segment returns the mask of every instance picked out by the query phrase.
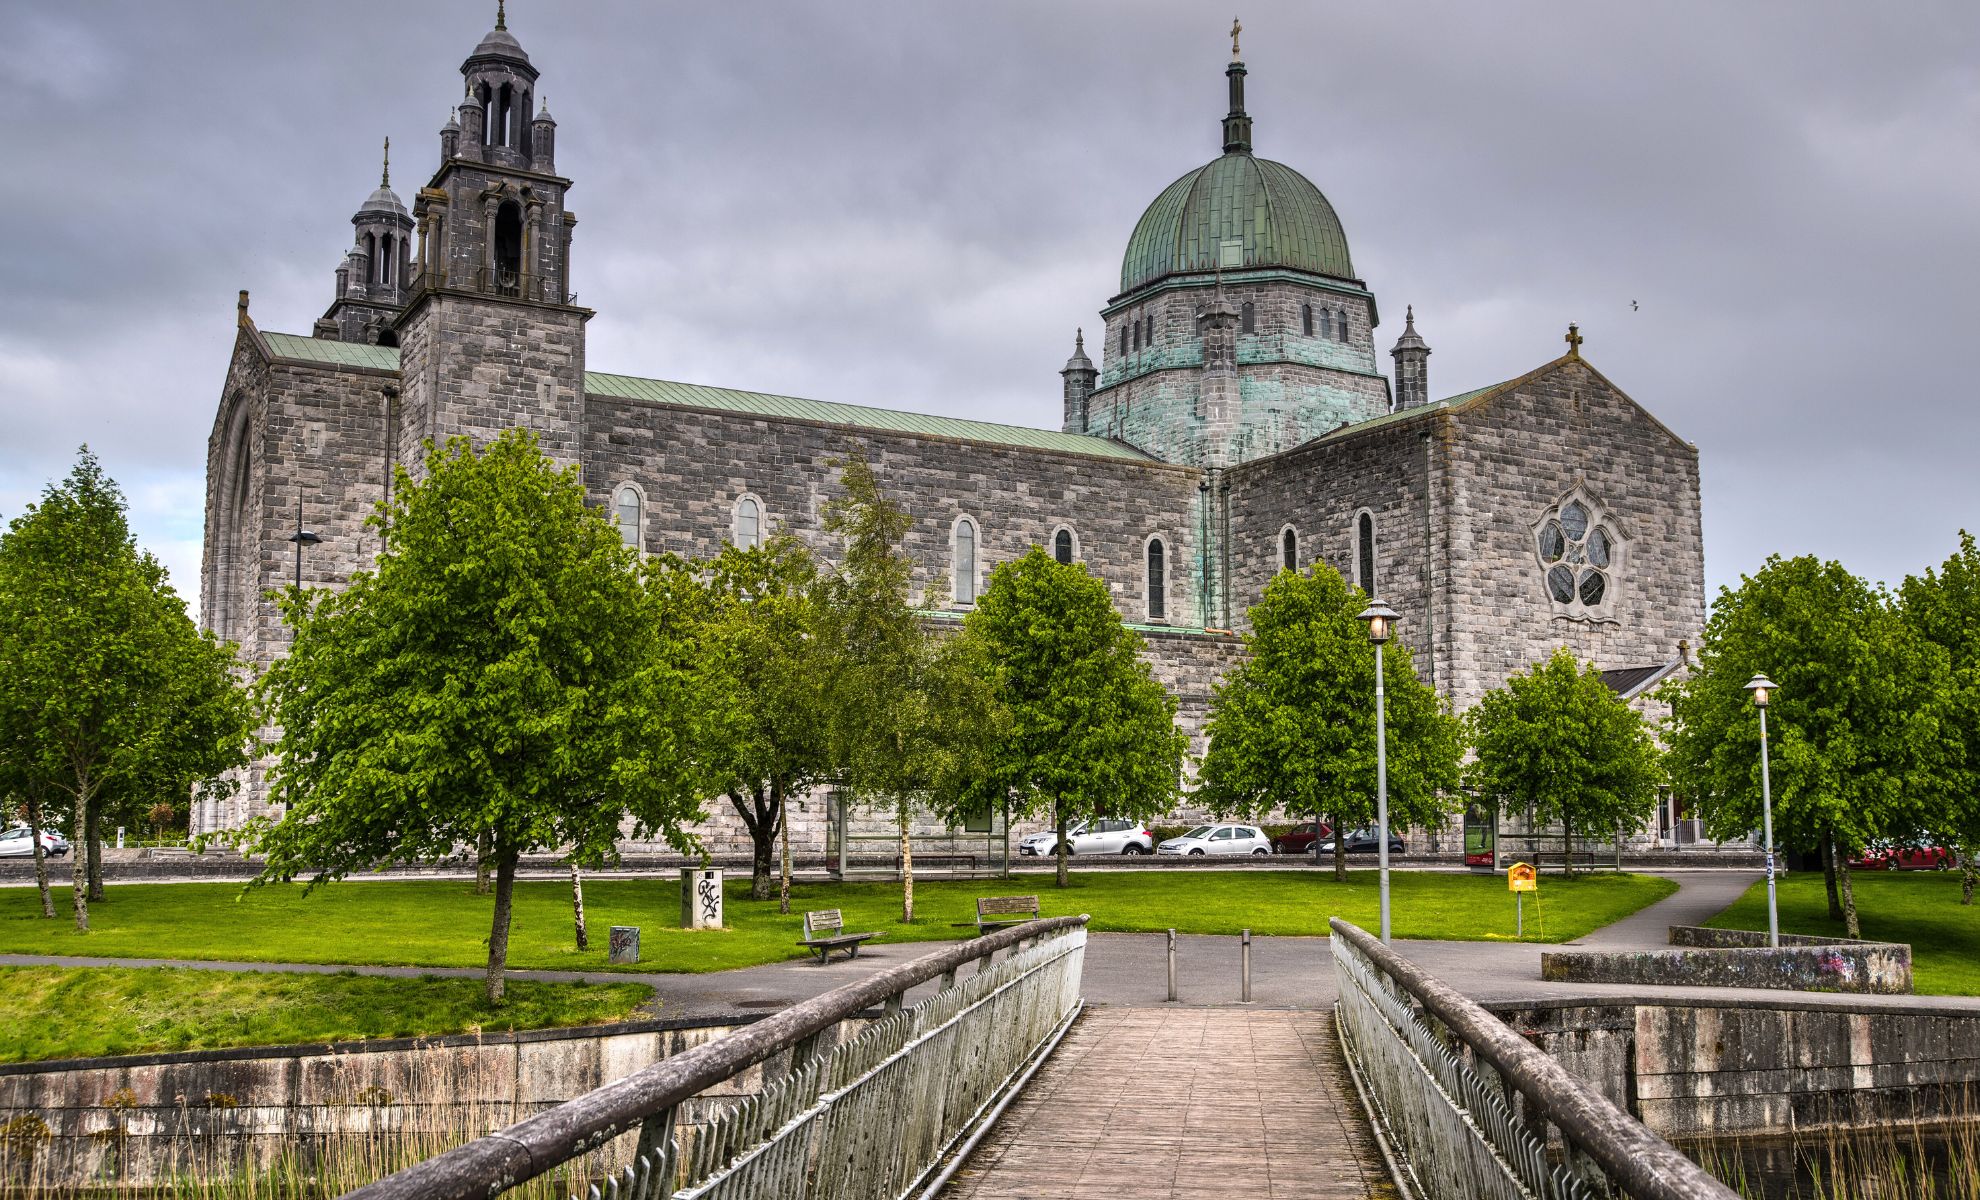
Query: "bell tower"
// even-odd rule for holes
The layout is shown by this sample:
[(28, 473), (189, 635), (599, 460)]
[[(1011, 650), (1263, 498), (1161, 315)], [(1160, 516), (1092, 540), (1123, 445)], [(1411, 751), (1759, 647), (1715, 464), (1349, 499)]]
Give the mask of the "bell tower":
[(575, 218), (564, 206), (571, 181), (554, 173), (554, 125), (546, 111), (532, 120), (539, 73), (506, 24), (505, 6), (499, 4), (496, 23), (462, 64), (465, 98), (441, 134), (442, 163), (413, 203), (418, 245), (405, 309), (397, 322), (403, 395), (398, 436), (400, 460), (417, 469), (420, 441), (465, 434), (482, 443), (514, 425), (535, 429), (547, 454), (565, 463), (576, 462), (583, 404), (584, 326), (591, 312), (577, 306), (570, 290), (569, 255)]
[(313, 333), (317, 337), (350, 342), (397, 345), (397, 335), (392, 326), (404, 306), (412, 260), (411, 236), (414, 224), (402, 200), (391, 188), (389, 174), (390, 138), (385, 139), (381, 182), (351, 219), (356, 231), (355, 243), (337, 269), (335, 295), (329, 310), (316, 322)]

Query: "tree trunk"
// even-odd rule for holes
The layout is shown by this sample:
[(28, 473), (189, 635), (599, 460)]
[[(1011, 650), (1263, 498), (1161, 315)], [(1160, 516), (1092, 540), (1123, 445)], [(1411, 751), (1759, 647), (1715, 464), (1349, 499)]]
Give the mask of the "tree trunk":
[(1346, 833), (1341, 817), (1337, 812), (1334, 821), (1333, 835), (1334, 855), (1334, 874), (1335, 882), (1345, 884), (1347, 880), (1347, 862), (1345, 841)]
[(504, 977), (510, 930), (513, 891), (517, 856), (504, 848), (498, 848), (495, 855), (494, 906), (486, 974), (486, 1000), (491, 1006), (504, 1003)]
[(1573, 852), (1572, 831), (1571, 823), (1564, 815), (1562, 823), (1564, 835), (1563, 842), (1563, 875), (1571, 878), (1573, 871), (1572, 856)]
[(487, 895), (490, 890), (490, 867), (491, 845), (490, 835), (484, 830), (477, 836), (476, 853), (476, 895)]
[[(1976, 882), (1980, 882), (1980, 853), (1968, 849), (1962, 856), (1962, 906), (1969, 906), (1973, 904)], [(44, 908), (48, 904), (44, 898)]]
[(1056, 863), (1056, 887), (1065, 888), (1069, 886), (1068, 862), (1069, 846), (1067, 830), (1068, 825), (1062, 806), (1055, 802), (1055, 827), (1057, 836), (1055, 849)]
[(779, 781), (771, 780), (767, 784), (761, 781), (753, 782), (746, 788), (726, 793), (742, 820), (751, 839), (752, 851), (752, 872), (749, 896), (753, 900), (768, 900), (772, 893), (772, 882), (782, 807), (782, 790)]
[(1838, 882), (1843, 904), (1846, 934), (1849, 938), (1856, 939), (1861, 937), (1860, 926), (1845, 849), (1838, 843), (1836, 853)]
[(1824, 831), (1819, 850), (1823, 863), (1829, 920), (1841, 921), (1844, 915), (1838, 888), (1836, 868), (1836, 847), (1833, 829)]
[(580, 868), (573, 859), (569, 864), (572, 892), (576, 949), (581, 952), (588, 950), (588, 940)]
[(87, 869), (89, 900), (94, 903), (104, 900), (101, 865), (101, 814), (99, 805), (93, 802), (87, 806), (90, 810), (87, 828)]
[(1314, 838), (1312, 845), (1314, 862), (1316, 866), (1321, 864), (1321, 855), (1323, 816), (1320, 810), (1316, 809), (1315, 817), (1313, 826)]
[(903, 892), (903, 923), (914, 923), (913, 909), (914, 896), (913, 865), (908, 803), (903, 800), (898, 802), (897, 812), (902, 868)]
[(779, 835), (781, 847), (781, 859), (779, 879), (779, 911), (783, 916), (790, 913), (791, 856), (787, 799), (779, 788), (777, 795), (778, 806), (783, 818), (779, 824)]
[(88, 833), (87, 804), (78, 796), (75, 808), (74, 822), (74, 842), (71, 848), (74, 921), (78, 932), (89, 932), (88, 903), (89, 899), (87, 853), (85, 847)]
[[(52, 919), (55, 915), (52, 900), (45, 847), (40, 840), (43, 827), (39, 797), (30, 792), (26, 800), (27, 814), (34, 859), (36, 880), (43, 917)], [(1969, 869), (1969, 903), (1971, 888), (1971, 874)]]

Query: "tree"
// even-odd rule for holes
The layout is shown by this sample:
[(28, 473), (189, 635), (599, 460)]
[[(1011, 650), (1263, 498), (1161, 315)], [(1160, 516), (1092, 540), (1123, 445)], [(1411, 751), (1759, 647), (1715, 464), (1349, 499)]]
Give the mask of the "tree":
[[(1368, 597), (1323, 563), (1304, 573), (1280, 571), (1249, 613), (1248, 658), (1214, 689), (1198, 795), (1205, 807), (1224, 816), (1259, 819), (1277, 810), (1330, 816), (1335, 829), (1335, 879), (1346, 881), (1346, 831), (1373, 822), (1376, 798), (1375, 653), (1359, 615)], [(1462, 751), (1456, 722), (1434, 690), (1417, 678), (1407, 648), (1397, 642), (1384, 650), (1391, 825), (1436, 827), (1449, 813), (1444, 797), (1456, 787)]]
[(1947, 767), (1927, 783), (1937, 785), (1923, 806), (1926, 816), (1920, 828), (1958, 851), (1963, 872), (1962, 905), (1972, 905), (1980, 868), (1980, 551), (1971, 533), (1961, 531), (1959, 548), (1937, 571), (1928, 568), (1922, 577), (1907, 577), (1898, 594), (1905, 626), (1945, 651), (1948, 674), (1944, 691), (1951, 710), (1942, 728), (1952, 744), (1946, 747)]
[[(871, 466), (856, 453), (839, 462), (843, 492), (824, 507), (824, 529), (842, 540), (846, 551), (841, 569), (819, 581), (821, 631), (831, 653), (833, 754), (840, 783), (854, 800), (887, 805), (895, 818), (902, 867), (903, 923), (914, 921), (911, 819), (917, 802), (953, 817), (955, 800), (973, 780), (990, 733), (999, 726), (995, 701), (982, 674), (969, 669), (967, 649), (939, 643), (909, 605), (912, 562), (900, 548), (912, 518), (883, 494)], [(947, 585), (938, 579), (930, 589), (941, 593)]]
[(1624, 825), (1640, 824), (1654, 812), (1661, 774), (1657, 747), (1643, 718), (1603, 682), (1599, 668), (1580, 664), (1568, 650), (1559, 647), (1550, 658), (1486, 694), (1464, 718), (1475, 758), (1466, 771), (1468, 784), (1479, 793), (1511, 801), (1528, 809), (1536, 822), (1561, 824), (1565, 835), (1563, 872), (1572, 874), (1572, 840), (1576, 829), (1612, 836)]
[[(719, 611), (710, 626), (711, 666), (719, 668), (740, 712), (734, 737), (726, 743), (718, 766), (722, 791), (741, 818), (752, 840), (751, 899), (767, 900), (779, 837), (788, 845), (786, 817), (789, 799), (820, 782), (831, 768), (825, 693), (831, 670), (816, 631), (817, 570), (810, 552), (796, 539), (780, 532), (759, 546), (746, 550), (729, 545), (711, 567)], [(788, 860), (778, 886), (781, 910), (788, 912)]]
[(77, 930), (88, 930), (88, 904), (101, 896), (100, 862), (93, 845), (106, 803), (149, 803), (170, 795), (226, 795), (234, 784), (228, 773), (245, 764), (254, 716), (248, 697), (234, 677), (236, 662), (230, 648), (195, 628), (157, 560), (138, 550), (127, 527), (123, 497), (85, 446), (70, 476), (12, 522), (0, 545), (0, 679), (0, 753), (7, 757), (3, 770), (37, 814), (51, 800), (66, 810), (73, 825), (73, 910)]
[(265, 675), (264, 690), (282, 730), (270, 793), (287, 814), (249, 824), (243, 840), (267, 859), (256, 885), (310, 876), (310, 888), (386, 863), (440, 861), (487, 834), (496, 875), (487, 971), (487, 1000), (502, 1001), (516, 862), (524, 853), (562, 846), (579, 863), (612, 856), (624, 821), (641, 837), (657, 834), (684, 852), (693, 846), (682, 825), (700, 816), (698, 800), (713, 790), (703, 751), (729, 718), (698, 663), (697, 639), (709, 615), (709, 594), (697, 575), (672, 558), (642, 564), (602, 515), (586, 507), (576, 467), (558, 469), (540, 453), (534, 434), (511, 428), (478, 454), (464, 437), (427, 450), (422, 483), (399, 470), (391, 502), (370, 519), (385, 543), (373, 570), (355, 572), (343, 592), (288, 596), (281, 609), (294, 634), (291, 652)]
[(963, 637), (973, 643), (961, 652), (985, 674), (1006, 715), (986, 753), (977, 794), (1009, 799), (1017, 816), (1048, 812), (1058, 833), (1058, 886), (1067, 887), (1066, 836), (1072, 820), (1105, 814), (1141, 819), (1169, 811), (1178, 795), (1187, 738), (1174, 724), (1176, 704), (1141, 657), (1141, 637), (1123, 624), (1105, 585), (1078, 565), (1060, 564), (1036, 546), (1022, 558), (997, 565), (975, 610), (965, 619)]
[(1844, 921), (1851, 937), (1860, 932), (1846, 863), (1852, 850), (1895, 832), (1907, 835), (1922, 823), (1917, 803), (1939, 786), (1934, 781), (1945, 769), (1946, 651), (1908, 632), (1888, 596), (1833, 562), (1775, 556), (1735, 588), (1721, 589), (1706, 627), (1695, 672), (1663, 691), (1672, 708), (1667, 760), (1672, 776), (1699, 797), (1707, 828), (1718, 839), (1740, 836), (1762, 826), (1758, 716), (1744, 685), (1757, 673), (1777, 681), (1768, 711), (1774, 831), (1779, 846), (1822, 852), (1832, 918)]

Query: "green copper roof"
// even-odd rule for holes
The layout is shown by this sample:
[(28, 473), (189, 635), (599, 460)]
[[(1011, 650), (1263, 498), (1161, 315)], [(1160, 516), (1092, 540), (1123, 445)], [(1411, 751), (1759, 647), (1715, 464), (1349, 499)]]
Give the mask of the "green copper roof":
[(335, 366), (354, 367), (391, 371), (398, 370), (399, 352), (396, 348), (346, 342), (274, 332), (262, 332), (260, 336), (274, 355), (278, 357)]
[[(772, 418), (795, 419), (878, 431), (941, 437), (1000, 445), (1139, 461), (1152, 461), (1146, 453), (1107, 438), (986, 422), (589, 371), (584, 382), (588, 394)], [(398, 349), (264, 331), (261, 336), (276, 357), (334, 366), (398, 370)]]
[[(1290, 167), (1246, 153), (1229, 153), (1179, 178), (1159, 195), (1142, 216), (1130, 240), (1123, 260), (1121, 289), (1124, 293), (1170, 274), (1245, 268), (1284, 267), (1349, 280), (1355, 279), (1344, 232), (1332, 206), (1316, 186)], [(1242, 262), (1221, 257), (1227, 239), (1241, 247)]]
[(940, 416), (588, 371), (585, 384), (588, 393), (773, 418), (795, 419), (888, 432), (926, 435), (1020, 447), (1144, 461), (1150, 457), (1129, 446), (1106, 438)]

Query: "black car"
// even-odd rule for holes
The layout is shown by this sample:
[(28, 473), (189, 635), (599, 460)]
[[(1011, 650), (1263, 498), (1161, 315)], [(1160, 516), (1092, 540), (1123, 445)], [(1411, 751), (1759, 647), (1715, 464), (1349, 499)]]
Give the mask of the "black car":
[[(1373, 830), (1364, 829), (1352, 831), (1346, 838), (1346, 853), (1351, 854), (1373, 854), (1378, 852), (1378, 840)], [(1405, 847), (1403, 840), (1391, 832), (1389, 839), (1389, 851), (1392, 855), (1404, 853)], [(1336, 846), (1332, 840), (1321, 843), (1320, 850), (1322, 854), (1331, 854)]]

